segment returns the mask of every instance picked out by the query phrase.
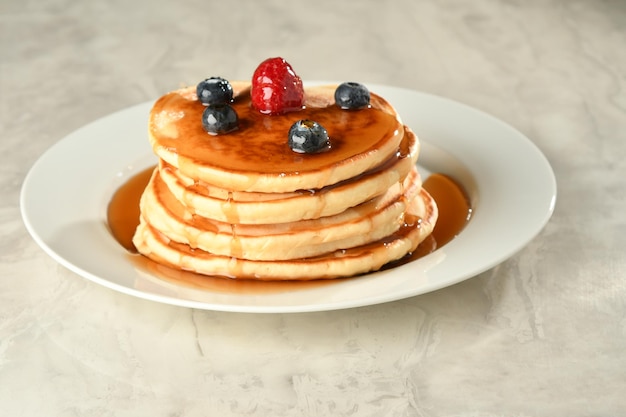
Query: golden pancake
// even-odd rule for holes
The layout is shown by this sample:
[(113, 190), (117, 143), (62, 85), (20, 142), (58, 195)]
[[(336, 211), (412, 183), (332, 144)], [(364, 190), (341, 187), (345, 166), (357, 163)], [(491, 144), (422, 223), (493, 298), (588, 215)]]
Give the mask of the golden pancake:
[[(149, 136), (153, 150), (159, 157), (188, 177), (228, 190), (279, 193), (322, 188), (359, 175), (383, 163), (398, 151), (404, 133), (404, 129), (395, 111), (382, 97), (373, 95), (372, 107), (356, 111), (344, 111), (333, 105), (314, 107), (320, 103), (328, 102), (333, 90), (328, 87), (313, 87), (306, 90), (306, 108), (301, 111), (271, 116), (260, 114), (250, 105), (249, 83), (233, 83), (235, 94), (234, 108), (239, 115), (240, 129), (225, 135), (211, 136), (205, 132), (200, 121), (204, 107), (198, 101), (193, 88), (181, 89), (162, 96), (154, 105), (149, 118)], [(287, 143), (287, 133), (292, 124), (301, 119), (310, 119), (329, 127), (329, 133), (333, 138), (331, 151), (305, 155), (292, 152)]]
[[(200, 121), (204, 108), (192, 88), (184, 88), (165, 95), (155, 102), (149, 118), (149, 138), (159, 163), (141, 199), (141, 221), (132, 240), (139, 253), (168, 266), (205, 275), (262, 280), (304, 280), (353, 276), (375, 270), (412, 252), (432, 231), (438, 216), (437, 205), (423, 188), (416, 167), (420, 146), (417, 136), (402, 124), (396, 110), (383, 98), (371, 92), (370, 106), (356, 110), (343, 110), (333, 103), (335, 86), (305, 87), (304, 109), (277, 115), (260, 114), (251, 104), (249, 82), (233, 82), (234, 100), (231, 105), (238, 115), (238, 129), (225, 134), (208, 135)], [(327, 128), (331, 147), (319, 152), (303, 154), (292, 151), (288, 144), (288, 131), (293, 123), (303, 119), (314, 120)]]
[(391, 187), (401, 181), (414, 167), (418, 156), (419, 144), (414, 134), (407, 128), (403, 139), (404, 143), (402, 154), (394, 155), (380, 167), (339, 183), (317, 190), (300, 190), (289, 193), (268, 193), (233, 191), (214, 186), (185, 176), (178, 170), (163, 161), (160, 166), (161, 179), (165, 182), (173, 195), (193, 213), (211, 219), (227, 222), (246, 224), (284, 223), (335, 215), (349, 208), (360, 204), (384, 193)]
[(403, 183), (396, 183), (383, 194), (360, 205), (343, 211), (337, 215), (287, 223), (254, 225), (226, 223), (205, 218), (189, 212), (170, 192), (161, 179), (158, 170), (156, 170), (142, 198), (141, 209), (144, 220), (170, 240), (215, 254), (252, 260), (283, 260), (315, 256), (343, 248), (348, 248), (365, 244), (381, 239), (397, 231), (403, 223), (407, 205), (421, 190), (421, 182), (417, 170), (413, 170)]
[(169, 239), (142, 219), (137, 231), (136, 242), (138, 250), (153, 260), (171, 267), (206, 275), (242, 279), (275, 280), (298, 280), (327, 279), (357, 275), (377, 270), (389, 262), (400, 259), (414, 250), (424, 239), (430, 235), (435, 224), (438, 215), (436, 203), (425, 190), (421, 190), (419, 196), (413, 199), (405, 214), (405, 224), (396, 232), (376, 242), (346, 249), (341, 249), (319, 256), (288, 260), (259, 261), (216, 255), (175, 242)]

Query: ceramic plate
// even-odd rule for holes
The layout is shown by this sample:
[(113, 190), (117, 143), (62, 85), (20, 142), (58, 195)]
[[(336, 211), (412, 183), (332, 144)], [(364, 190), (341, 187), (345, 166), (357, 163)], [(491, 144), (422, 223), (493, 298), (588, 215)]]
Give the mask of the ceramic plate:
[(547, 160), (531, 141), (512, 127), (480, 111), (444, 98), (399, 88), (371, 85), (370, 89), (387, 98), (396, 107), (404, 122), (416, 132), (423, 143), (418, 165), (424, 176), (436, 171), (450, 175), (463, 185), (471, 200), (474, 215), (461, 233), (447, 245), (418, 260), (395, 268), (350, 279), (308, 283), (258, 283), (219, 279), (182, 283), (180, 275), (148, 268), (134, 256), (128, 254), (111, 236), (106, 223), (106, 207), (115, 190), (130, 177), (156, 163), (146, 136), (147, 117), (152, 103), (145, 103), (111, 114), (76, 131), (57, 143), (36, 162), (25, 179), (21, 195), (21, 208), (25, 225), (37, 243), (58, 262), (79, 275), (99, 284), (130, 295), (170, 304), (202, 309), (259, 313), (320, 311), (369, 305), (402, 299), (446, 287), (472, 277), (496, 265), (514, 254), (536, 236), (550, 218), (557, 198), (555, 177)]

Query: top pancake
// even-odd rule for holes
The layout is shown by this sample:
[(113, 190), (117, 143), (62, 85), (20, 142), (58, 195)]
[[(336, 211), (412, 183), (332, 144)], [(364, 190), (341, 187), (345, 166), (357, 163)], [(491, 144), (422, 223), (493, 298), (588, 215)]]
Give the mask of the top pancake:
[[(306, 87), (305, 92), (305, 109), (280, 115), (269, 116), (261, 114), (250, 105), (249, 82), (231, 82), (235, 94), (232, 105), (239, 117), (239, 129), (228, 134), (213, 136), (205, 132), (200, 119), (205, 107), (198, 101), (193, 87), (184, 88), (162, 96), (154, 105), (149, 118), (149, 136), (154, 152), (162, 159), (188, 177), (234, 191), (283, 193), (299, 190), (316, 190), (359, 175), (378, 166), (394, 155), (402, 152), (400, 146), (403, 136), (404, 128), (394, 108), (380, 96), (371, 93), (371, 107), (357, 111), (342, 110), (332, 103), (335, 86)], [(292, 151), (288, 144), (288, 131), (292, 124), (301, 119), (314, 120), (326, 128), (330, 137), (331, 149), (320, 153), (300, 154)]]

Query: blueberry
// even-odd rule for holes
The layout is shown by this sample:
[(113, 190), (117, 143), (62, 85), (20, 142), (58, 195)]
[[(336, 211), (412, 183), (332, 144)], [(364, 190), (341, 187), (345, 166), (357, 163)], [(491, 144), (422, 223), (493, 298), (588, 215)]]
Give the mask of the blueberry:
[(330, 143), (328, 134), (325, 128), (315, 121), (309, 120), (299, 120), (292, 125), (289, 131), (288, 140), (290, 148), (295, 152), (300, 153), (315, 153), (330, 147)]
[(210, 77), (197, 84), (196, 91), (197, 95), (200, 102), (205, 105), (226, 104), (232, 102), (233, 98), (233, 90), (231, 84), (223, 78), (219, 77)]
[(228, 133), (238, 128), (238, 116), (235, 110), (229, 104), (220, 104), (216, 105), (211, 105), (206, 107), (202, 115), (202, 124), (206, 132), (213, 135)]
[(343, 109), (360, 109), (368, 106), (370, 102), (370, 94), (368, 88), (361, 84), (354, 82), (344, 82), (337, 87), (334, 95), (336, 104)]

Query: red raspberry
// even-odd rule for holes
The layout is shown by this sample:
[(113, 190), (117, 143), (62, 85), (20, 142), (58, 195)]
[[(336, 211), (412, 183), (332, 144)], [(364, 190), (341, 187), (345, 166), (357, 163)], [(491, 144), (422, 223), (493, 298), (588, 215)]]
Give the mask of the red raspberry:
[(304, 104), (304, 93), (302, 81), (296, 74), (291, 66), (283, 58), (277, 57), (267, 59), (260, 64), (255, 71), (252, 78), (251, 93), (252, 104), (260, 113), (273, 115), (302, 109)]

